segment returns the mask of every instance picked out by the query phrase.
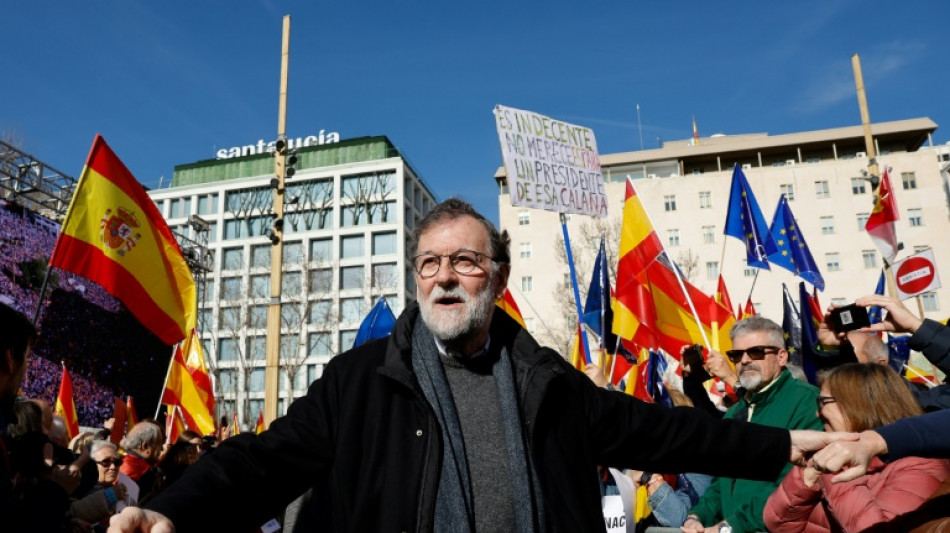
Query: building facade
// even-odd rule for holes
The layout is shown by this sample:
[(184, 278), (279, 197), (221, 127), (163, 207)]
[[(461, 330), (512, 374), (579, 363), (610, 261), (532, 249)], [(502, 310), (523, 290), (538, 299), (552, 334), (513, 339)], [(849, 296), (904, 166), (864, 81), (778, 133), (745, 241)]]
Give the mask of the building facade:
[[(285, 180), (280, 327), (280, 383), (278, 414), (283, 414), (292, 399), (303, 395), (311, 382), (320, 376), (329, 359), (351, 347), (362, 319), (381, 296), (398, 316), (415, 291), (406, 249), (413, 226), (436, 203), (430, 190), (386, 137), (368, 137), (296, 148), (295, 174)], [(244, 427), (252, 427), (264, 402), (265, 351), (272, 248), (274, 158), (266, 152), (176, 166), (171, 186), (149, 193), (173, 231), (180, 236), (184, 251), (197, 273), (200, 335), (214, 375), (219, 417), (237, 413)]]
[[(582, 294), (586, 291), (601, 232), (606, 231), (610, 266), (614, 273), (626, 179), (630, 178), (668, 252), (695, 285), (709, 294), (714, 293), (721, 270), (734, 304), (744, 304), (749, 296), (759, 313), (781, 323), (783, 282), (797, 300), (799, 278), (776, 266), (769, 271), (746, 267), (744, 243), (723, 235), (734, 164), (740, 164), (769, 224), (781, 194), (785, 194), (827, 287), (818, 295), (822, 305), (848, 303), (875, 290), (883, 265), (882, 257), (863, 227), (873, 207), (873, 189), (860, 172), (869, 166), (861, 126), (843, 128), (771, 136), (766, 134), (715, 136), (694, 141), (666, 142), (660, 149), (601, 155), (601, 162), (610, 207), (606, 222), (573, 214), (568, 223)], [(873, 124), (872, 131), (880, 165), (890, 167), (890, 179), (900, 213), (898, 233), (905, 247), (897, 259), (933, 246), (939, 275), (950, 269), (950, 248), (940, 245), (941, 236), (950, 232), (950, 216), (947, 173), (950, 145), (934, 146), (928, 142), (937, 125), (927, 118)], [(495, 176), (500, 189), (499, 205), (500, 225), (511, 234), (513, 262), (509, 285), (520, 306), (527, 325), (542, 342), (568, 351), (576, 321), (557, 213), (511, 206), (503, 167)], [(920, 305), (928, 317), (943, 320), (950, 314), (950, 296), (945, 289), (923, 295)], [(918, 304), (910, 299), (905, 303), (916, 312)]]

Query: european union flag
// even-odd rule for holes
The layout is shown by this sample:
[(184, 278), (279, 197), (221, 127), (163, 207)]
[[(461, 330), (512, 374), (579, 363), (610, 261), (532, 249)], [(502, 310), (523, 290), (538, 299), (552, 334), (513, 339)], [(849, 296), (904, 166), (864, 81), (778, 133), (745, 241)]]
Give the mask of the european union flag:
[(359, 328), (353, 347), (359, 346), (371, 340), (388, 336), (391, 332), (395, 324), (395, 317), (387, 303), (384, 297), (381, 296), (377, 302), (364, 319)]
[(769, 233), (765, 231), (767, 227), (764, 218), (752, 191), (740, 166), (736, 164), (734, 170), (724, 234), (738, 238), (745, 243), (747, 254), (747, 265), (754, 267), (769, 269), (768, 257), (777, 251)]
[(775, 252), (768, 255), (769, 262), (792, 272), (820, 290), (824, 289), (824, 281), (813, 258), (788, 204), (784, 194), (780, 198), (770, 229), (770, 234), (776, 248)]

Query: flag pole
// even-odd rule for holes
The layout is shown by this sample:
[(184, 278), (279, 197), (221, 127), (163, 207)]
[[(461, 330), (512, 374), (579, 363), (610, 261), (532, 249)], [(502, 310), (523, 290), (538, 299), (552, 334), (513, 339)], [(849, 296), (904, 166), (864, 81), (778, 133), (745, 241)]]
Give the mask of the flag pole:
[(162, 392), (158, 401), (154, 417), (152, 418), (157, 419), (159, 414), (162, 403), (162, 397), (164, 396), (164, 392), (167, 387), (167, 384), (173, 364), (175, 359), (175, 355), (177, 351), (180, 347), (182, 343), (179, 343), (174, 346), (172, 356), (169, 363), (165, 378), (163, 382)]
[(756, 272), (747, 298), (747, 302), (751, 301), (751, 297), (755, 287), (759, 273), (761, 269), (757, 268), (756, 267)]
[[(570, 244), (566, 216), (563, 212), (559, 216), (563, 234), (567, 260), (571, 277), (572, 285), (579, 324), (583, 324), (583, 312), (580, 301), (580, 296), (577, 279), (576, 271)], [(580, 342), (581, 341), (586, 364), (591, 364), (591, 358), (586, 336), (581, 328)]]

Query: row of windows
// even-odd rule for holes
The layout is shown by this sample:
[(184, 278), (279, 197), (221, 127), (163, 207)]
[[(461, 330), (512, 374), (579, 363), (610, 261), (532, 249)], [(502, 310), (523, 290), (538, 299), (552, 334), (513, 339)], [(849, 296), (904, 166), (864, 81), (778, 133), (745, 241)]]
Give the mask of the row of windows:
[[(367, 270), (364, 265), (339, 266), (339, 290), (343, 291), (373, 288), (384, 290), (394, 289), (398, 286), (399, 274), (396, 262), (373, 264), (369, 270), (370, 279), (366, 279)], [(203, 302), (228, 301), (240, 300), (246, 297), (255, 298), (265, 298), (270, 296), (270, 274), (249, 275), (246, 288), (243, 276), (221, 277), (220, 282), (220, 293), (216, 301), (214, 290), (214, 285), (209, 281), (202, 284), (200, 297)], [(281, 277), (281, 294), (291, 295), (316, 294), (327, 294), (334, 290), (333, 267), (311, 269), (305, 272), (293, 271), (283, 273)]]
[[(823, 199), (830, 198), (830, 188), (828, 180), (815, 180), (815, 191), (817, 199)], [(865, 194), (867, 191), (865, 178), (851, 178), (852, 192), (856, 195)], [(906, 172), (901, 174), (903, 187), (905, 189), (917, 189), (915, 172)], [(712, 207), (712, 197), (710, 191), (699, 191), (699, 207), (702, 209)], [(664, 210), (668, 212), (677, 211), (677, 200), (676, 195), (664, 195)], [(793, 201), (795, 198), (794, 184), (780, 184), (780, 192), (785, 195), (788, 201)], [(527, 222), (521, 224), (524, 226)]]
[[(334, 254), (332, 237), (309, 240), (309, 261), (315, 263), (329, 262), (338, 259), (353, 259), (366, 257), (368, 252), (373, 257), (397, 254), (396, 232), (372, 233), (369, 240), (369, 249), (367, 249), (367, 240), (364, 234), (339, 236), (339, 254)], [(222, 271), (242, 270), (248, 265), (244, 247), (224, 248), (221, 253)], [(307, 261), (303, 241), (290, 241), (283, 244), (283, 265), (300, 265)], [(251, 246), (249, 266), (253, 268), (267, 268), (271, 266), (272, 246), (268, 244)]]
[[(303, 340), (296, 335), (282, 335), (280, 341), (280, 358), (286, 361), (300, 361), (300, 357), (329, 357), (334, 355), (332, 349), (332, 333), (326, 332), (311, 332)], [(240, 339), (236, 336), (219, 338), (217, 348), (217, 362), (231, 362), (244, 360), (245, 362), (264, 361), (266, 357), (266, 337), (263, 335), (246, 337), (242, 353)], [(351, 348), (355, 341), (358, 329), (340, 330), (338, 337), (341, 353)]]

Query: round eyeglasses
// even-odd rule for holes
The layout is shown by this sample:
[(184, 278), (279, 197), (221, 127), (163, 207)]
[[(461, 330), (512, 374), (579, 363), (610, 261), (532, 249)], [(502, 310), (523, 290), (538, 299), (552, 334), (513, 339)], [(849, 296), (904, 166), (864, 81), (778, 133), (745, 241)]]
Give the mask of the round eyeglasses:
[(430, 278), (436, 275), (440, 270), (442, 263), (442, 258), (448, 258), (450, 267), (457, 273), (463, 275), (468, 275), (475, 271), (481, 264), (484, 258), (494, 259), (485, 254), (471, 250), (461, 249), (453, 253), (445, 255), (429, 254), (421, 254), (413, 257), (413, 266), (415, 270), (421, 278)]

